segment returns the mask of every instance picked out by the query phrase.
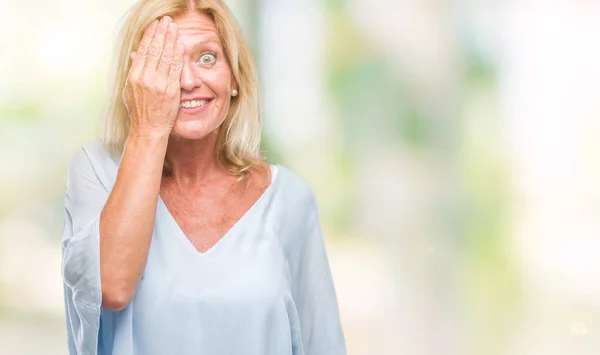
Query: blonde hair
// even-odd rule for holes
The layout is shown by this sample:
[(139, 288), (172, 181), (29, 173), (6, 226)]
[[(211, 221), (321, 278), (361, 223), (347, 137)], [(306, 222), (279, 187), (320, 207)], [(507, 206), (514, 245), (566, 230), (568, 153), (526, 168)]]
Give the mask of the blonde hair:
[[(231, 106), (218, 134), (216, 152), (218, 164), (237, 176), (241, 180), (245, 179), (252, 167), (262, 168), (262, 158), (259, 153), (262, 123), (260, 113), (258, 86), (255, 69), (251, 53), (240, 27), (223, 0), (140, 0), (126, 13), (117, 41), (116, 55), (108, 95), (107, 103), (101, 126), (101, 140), (112, 156), (118, 158), (122, 154), (129, 132), (130, 122), (122, 96), (128, 74), (131, 66), (130, 53), (137, 49), (144, 31), (151, 22), (164, 16), (176, 17), (190, 11), (196, 11), (210, 16), (215, 23), (224, 53), (238, 88), (238, 95), (231, 98)], [(165, 163), (165, 174), (171, 169)]]

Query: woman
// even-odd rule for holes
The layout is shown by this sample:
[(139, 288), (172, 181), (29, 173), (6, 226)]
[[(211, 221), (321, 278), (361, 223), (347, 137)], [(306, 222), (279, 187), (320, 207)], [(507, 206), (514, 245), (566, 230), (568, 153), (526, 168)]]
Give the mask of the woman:
[(62, 270), (64, 284), (69, 350), (71, 354), (124, 355), (184, 355), (189, 354), (298, 355), (345, 354), (345, 344), (339, 318), (337, 302), (320, 228), (315, 196), (308, 183), (284, 166), (265, 164), (258, 154), (260, 127), (256, 78), (250, 54), (240, 29), (222, 0), (181, 0), (161, 1), (143, 0), (132, 9), (124, 24), (113, 87), (104, 124), (102, 143), (88, 143), (74, 155), (69, 165), (66, 191)]

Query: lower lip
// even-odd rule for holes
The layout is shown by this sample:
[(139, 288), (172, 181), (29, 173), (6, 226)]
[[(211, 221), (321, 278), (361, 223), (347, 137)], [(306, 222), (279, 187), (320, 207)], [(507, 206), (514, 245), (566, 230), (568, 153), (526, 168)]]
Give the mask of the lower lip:
[(193, 108), (179, 108), (179, 112), (187, 114), (194, 114), (200, 112), (204, 110), (212, 103), (213, 99), (211, 99), (208, 103), (204, 104), (204, 105)]

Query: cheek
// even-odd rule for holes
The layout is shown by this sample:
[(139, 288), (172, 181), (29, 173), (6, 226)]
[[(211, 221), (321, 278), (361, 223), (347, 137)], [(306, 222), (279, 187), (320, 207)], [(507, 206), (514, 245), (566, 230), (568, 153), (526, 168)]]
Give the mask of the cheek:
[(201, 73), (201, 78), (204, 83), (214, 92), (219, 96), (228, 95), (230, 90), (229, 90), (231, 83), (231, 74), (228, 68), (219, 68), (215, 67), (210, 69), (204, 70)]

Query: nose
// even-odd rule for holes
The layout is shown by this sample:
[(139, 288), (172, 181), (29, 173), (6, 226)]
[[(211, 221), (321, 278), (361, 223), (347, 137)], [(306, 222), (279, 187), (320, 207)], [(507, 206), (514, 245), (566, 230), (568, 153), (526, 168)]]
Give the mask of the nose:
[(189, 59), (184, 57), (184, 61), (181, 74), (180, 82), (180, 86), (182, 90), (187, 91), (192, 91), (196, 88), (201, 86), (202, 82), (196, 72), (197, 68), (196, 68), (191, 64)]

